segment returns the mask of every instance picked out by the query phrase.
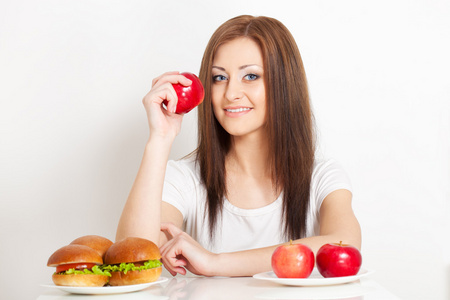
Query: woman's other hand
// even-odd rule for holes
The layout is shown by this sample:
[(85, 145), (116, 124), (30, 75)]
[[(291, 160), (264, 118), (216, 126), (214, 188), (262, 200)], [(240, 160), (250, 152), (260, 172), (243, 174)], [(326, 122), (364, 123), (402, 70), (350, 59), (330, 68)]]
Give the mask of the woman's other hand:
[[(182, 115), (175, 114), (178, 98), (172, 84), (176, 84), (178, 83), (185, 86), (191, 85), (192, 81), (182, 75), (178, 72), (167, 72), (152, 80), (152, 87), (148, 94), (143, 99), (143, 103), (147, 114), (150, 132), (150, 136), (157, 136), (165, 138), (170, 138), (174, 139), (181, 129), (181, 125)], [(167, 103), (166, 108), (163, 106), (163, 102)]]
[(214, 265), (213, 264), (216, 254), (210, 252), (205, 249), (189, 235), (171, 223), (161, 223), (161, 230), (167, 235), (169, 240), (160, 248), (163, 263), (167, 270), (174, 276), (178, 273), (185, 275), (187, 270), (196, 275), (213, 276)]

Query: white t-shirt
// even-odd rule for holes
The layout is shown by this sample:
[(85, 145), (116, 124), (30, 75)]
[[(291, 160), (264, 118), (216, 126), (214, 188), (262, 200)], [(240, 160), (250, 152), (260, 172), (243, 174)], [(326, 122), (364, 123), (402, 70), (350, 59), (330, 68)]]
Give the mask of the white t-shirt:
[[(225, 198), (222, 217), (218, 222), (216, 231), (211, 242), (209, 237), (208, 220), (205, 216), (206, 190), (200, 179), (199, 168), (194, 157), (168, 162), (163, 192), (163, 200), (177, 208), (183, 216), (184, 222), (184, 230), (206, 249), (215, 253), (231, 252), (265, 247), (287, 242), (283, 236), (282, 205), (282, 193), (272, 204), (256, 209), (244, 209), (234, 206)], [(306, 236), (319, 235), (319, 210), (324, 198), (333, 191), (340, 189), (346, 189), (351, 191), (351, 185), (348, 176), (339, 164), (333, 160), (315, 161), (311, 182), (310, 201), (307, 223)]]

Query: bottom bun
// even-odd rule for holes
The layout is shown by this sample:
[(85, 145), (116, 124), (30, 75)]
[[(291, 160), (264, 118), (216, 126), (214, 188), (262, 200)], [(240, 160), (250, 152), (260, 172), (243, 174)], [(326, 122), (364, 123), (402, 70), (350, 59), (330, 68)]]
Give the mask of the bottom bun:
[(111, 272), (111, 276), (108, 283), (112, 286), (130, 285), (146, 283), (153, 282), (157, 280), (160, 276), (162, 272), (162, 267), (157, 267), (159, 268), (154, 268), (146, 270), (140, 271), (129, 271), (125, 274), (124, 272)]
[(62, 286), (86, 287), (100, 287), (105, 285), (108, 281), (109, 277), (104, 275), (88, 274), (73, 274), (67, 275), (53, 274), (52, 279), (55, 285)]

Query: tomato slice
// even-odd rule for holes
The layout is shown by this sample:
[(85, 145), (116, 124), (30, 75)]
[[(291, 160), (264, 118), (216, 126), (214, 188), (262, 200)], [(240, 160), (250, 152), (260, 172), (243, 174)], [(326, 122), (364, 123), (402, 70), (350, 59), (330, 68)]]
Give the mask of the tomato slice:
[(60, 265), (56, 267), (56, 273), (64, 272), (65, 271), (71, 269), (76, 269), (80, 270), (89, 269), (93, 269), (91, 268), (97, 264), (93, 263), (75, 263), (73, 264), (68, 264)]

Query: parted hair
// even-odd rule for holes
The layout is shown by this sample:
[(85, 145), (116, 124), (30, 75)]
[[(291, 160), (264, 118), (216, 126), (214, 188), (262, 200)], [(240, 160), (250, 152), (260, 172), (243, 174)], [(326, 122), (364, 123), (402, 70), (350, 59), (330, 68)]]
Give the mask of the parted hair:
[(242, 15), (226, 21), (213, 34), (205, 50), (200, 69), (199, 76), (205, 88), (205, 99), (198, 109), (198, 147), (196, 151), (196, 158), (199, 165), (201, 179), (206, 188), (207, 193), (206, 214), (212, 238), (222, 213), (224, 197), (227, 196), (225, 159), (231, 145), (230, 135), (223, 129), (215, 117), (211, 101), (212, 65), (216, 51), (221, 45), (237, 38), (245, 37), (251, 39), (258, 44), (262, 52), (266, 95), (267, 136), (269, 141), (269, 162), (272, 181), (275, 188), (283, 191), (283, 226), (284, 234), (287, 239), (297, 239), (305, 236), (310, 193), (310, 184), (314, 161), (315, 143), (314, 121), (309, 99), (308, 87), (302, 59), (295, 40), (287, 28), (279, 21), (270, 17)]

